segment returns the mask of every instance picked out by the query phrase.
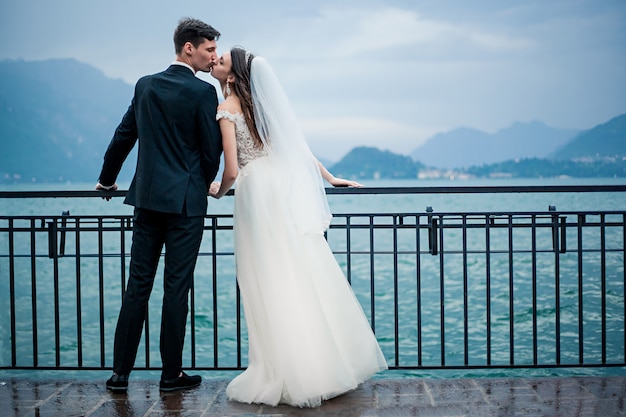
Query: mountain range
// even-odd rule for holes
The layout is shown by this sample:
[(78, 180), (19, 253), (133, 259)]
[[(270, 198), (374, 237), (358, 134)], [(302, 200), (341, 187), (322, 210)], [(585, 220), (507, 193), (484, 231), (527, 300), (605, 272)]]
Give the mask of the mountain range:
[[(71, 59), (55, 59), (43, 61), (0, 60), (0, 183), (49, 182), (96, 182), (103, 155), (114, 131), (132, 98), (133, 86), (122, 81), (108, 78), (98, 69)], [(555, 170), (554, 163), (547, 165), (536, 161), (580, 160), (585, 162), (609, 158), (625, 159), (626, 155), (626, 114), (622, 114), (604, 123), (584, 131), (549, 127), (541, 121), (518, 123), (494, 133), (489, 133), (463, 127), (434, 135), (408, 156), (372, 148), (356, 147), (335, 164), (326, 163), (336, 174), (359, 178), (416, 178), (421, 171), (436, 169), (470, 172), (501, 170), (505, 161), (530, 161), (534, 173), (549, 165), (551, 172)], [(119, 175), (118, 182), (128, 182), (132, 178), (136, 153), (135, 149)]]
[(473, 166), (495, 164), (510, 160), (529, 159), (536, 158), (554, 160), (598, 160), (606, 158), (626, 158), (626, 113), (611, 119), (588, 130), (581, 131), (552, 128), (541, 122), (517, 123), (492, 135), (475, 129), (461, 128), (445, 133), (437, 134), (411, 153), (413, 158), (431, 167), (448, 168), (467, 168)]
[[(95, 68), (71, 59), (54, 60), (27, 62), (19, 60), (0, 60), (0, 182), (96, 182), (102, 162), (103, 155), (116, 127), (132, 99), (133, 87), (122, 81), (108, 78), (100, 71)], [(127, 179), (131, 177), (134, 167), (132, 163), (125, 166), (121, 176)]]
[(442, 168), (466, 168), (471, 166), (495, 163), (511, 159), (528, 158), (545, 158), (554, 153), (580, 132), (576, 130), (552, 128), (539, 121), (524, 123), (518, 122), (493, 134), (474, 129), (462, 127), (448, 132), (436, 134), (410, 154), (413, 158), (430, 166)]
[(591, 129), (580, 133), (547, 156), (551, 159), (565, 160), (570, 159), (583, 159), (592, 160), (605, 158), (620, 157), (626, 156), (626, 114), (614, 118)]

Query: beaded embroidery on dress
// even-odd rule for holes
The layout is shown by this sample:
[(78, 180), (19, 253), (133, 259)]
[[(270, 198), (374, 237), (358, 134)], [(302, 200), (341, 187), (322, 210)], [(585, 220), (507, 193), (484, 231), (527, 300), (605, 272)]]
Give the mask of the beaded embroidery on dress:
[(238, 165), (240, 169), (242, 168), (255, 159), (267, 155), (267, 151), (263, 148), (259, 148), (255, 143), (253, 138), (242, 114), (238, 113), (233, 114), (223, 110), (219, 110), (217, 113), (216, 119), (226, 118), (235, 124), (236, 141), (237, 147)]

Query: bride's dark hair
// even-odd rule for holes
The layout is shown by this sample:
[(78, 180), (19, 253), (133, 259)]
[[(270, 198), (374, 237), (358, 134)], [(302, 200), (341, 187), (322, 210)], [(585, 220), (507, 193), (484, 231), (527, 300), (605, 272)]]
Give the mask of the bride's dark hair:
[(253, 102), (251, 92), (250, 73), (251, 65), (254, 55), (250, 53), (247, 60), (246, 55), (247, 51), (240, 47), (234, 47), (230, 50), (232, 65), (231, 71), (236, 78), (232, 86), (233, 92), (239, 97), (241, 104), (243, 113), (245, 120), (256, 143), (260, 147), (264, 146), (263, 145), (255, 123)]

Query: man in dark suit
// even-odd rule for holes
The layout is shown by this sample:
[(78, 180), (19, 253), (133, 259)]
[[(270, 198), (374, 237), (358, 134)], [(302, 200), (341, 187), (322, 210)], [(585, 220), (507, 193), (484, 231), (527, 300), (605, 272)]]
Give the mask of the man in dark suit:
[(126, 392), (130, 372), (133, 368), (144, 324), (146, 310), (162, 249), (165, 245), (164, 288), (161, 323), (160, 348), (163, 367), (160, 384), (160, 391), (170, 391), (198, 386), (201, 382), (201, 376), (190, 376), (182, 371), (182, 355), (188, 310), (188, 295), (201, 242), (207, 205), (208, 188), (217, 173), (222, 150), (221, 137), (216, 119), (217, 95), (214, 86), (194, 76), (197, 71), (210, 72), (217, 59), (216, 42), (221, 33), (202, 21), (186, 18), (181, 20), (174, 34), (176, 59), (164, 72), (143, 77), (136, 84), (133, 98), (107, 149), (96, 190), (117, 190), (116, 179), (125, 160), (138, 140), (139, 146), (136, 171), (124, 203), (134, 206), (133, 234), (128, 285), (124, 294), (115, 334), (113, 369), (114, 375), (105, 383), (108, 390)]

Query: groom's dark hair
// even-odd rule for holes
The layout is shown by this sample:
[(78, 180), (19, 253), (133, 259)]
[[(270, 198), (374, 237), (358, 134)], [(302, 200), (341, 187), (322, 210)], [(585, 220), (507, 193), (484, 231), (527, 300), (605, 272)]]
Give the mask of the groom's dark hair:
[(174, 34), (175, 54), (179, 54), (186, 42), (189, 42), (197, 48), (206, 39), (211, 41), (219, 39), (220, 32), (215, 29), (211, 26), (197, 19), (189, 18), (182, 18), (179, 22)]

